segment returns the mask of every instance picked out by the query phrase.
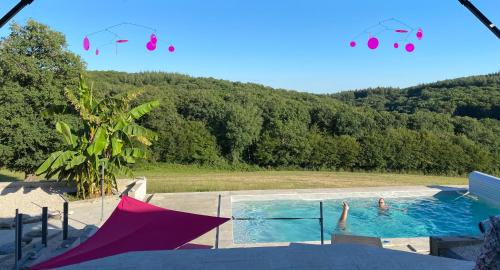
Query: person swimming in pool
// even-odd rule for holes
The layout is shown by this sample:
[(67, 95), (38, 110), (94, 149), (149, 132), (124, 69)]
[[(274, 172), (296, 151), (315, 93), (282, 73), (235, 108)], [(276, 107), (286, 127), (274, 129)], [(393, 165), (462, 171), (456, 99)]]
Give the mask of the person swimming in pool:
[[(338, 227), (342, 230), (346, 230), (346, 222), (348, 214), (349, 208), (349, 206), (347, 202), (343, 200), (342, 205), (343, 209), (340, 217), (338, 223)], [(379, 198), (378, 203), (378, 210), (384, 212), (389, 209), (389, 207), (385, 202), (384, 198)]]
[(341, 230), (346, 230), (346, 222), (349, 209), (349, 206), (347, 202), (345, 201), (343, 201), (342, 204), (343, 209), (337, 225), (337, 227)]
[(379, 198), (378, 203), (378, 208), (381, 210), (387, 210), (389, 208), (385, 203), (385, 202), (384, 198)]

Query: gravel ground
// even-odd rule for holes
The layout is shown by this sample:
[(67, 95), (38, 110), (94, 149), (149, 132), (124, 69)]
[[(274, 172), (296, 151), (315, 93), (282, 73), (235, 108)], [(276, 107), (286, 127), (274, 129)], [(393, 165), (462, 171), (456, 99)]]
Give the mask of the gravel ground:
[(63, 204), (64, 200), (60, 194), (48, 190), (44, 188), (17, 187), (15, 188), (7, 188), (3, 189), (0, 198), (0, 221), (4, 219), (13, 219), (15, 215), (15, 210), (19, 209), (20, 213), (26, 214), (33, 216), (41, 215), (42, 207), (47, 206), (50, 211), (62, 211)]

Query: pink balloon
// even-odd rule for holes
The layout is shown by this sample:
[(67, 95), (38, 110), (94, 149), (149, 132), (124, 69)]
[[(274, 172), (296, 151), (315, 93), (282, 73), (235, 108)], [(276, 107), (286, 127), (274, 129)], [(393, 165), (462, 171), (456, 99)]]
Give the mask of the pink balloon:
[(420, 40), (423, 38), (423, 32), (421, 28), (419, 28), (416, 34), (417, 39)]
[(399, 46), (399, 44), (397, 42), (393, 44), (394, 49), (395, 48), (398, 48)]
[(370, 37), (367, 44), (370, 49), (372, 49), (372, 50), (377, 48), (379, 44), (379, 40), (375, 37)]
[(147, 43), (146, 46), (147, 50), (152, 51), (154, 51), (156, 48), (156, 44), (151, 42), (151, 41)]
[(99, 49), (96, 49), (95, 54), (95, 55), (99, 55)]
[(154, 44), (158, 43), (157, 42), (157, 38), (155, 34), (151, 34), (150, 38), (150, 42)]
[(83, 47), (85, 51), (88, 51), (90, 48), (90, 42), (88, 38), (89, 37), (85, 37), (83, 41)]
[(351, 46), (349, 47), (355, 47), (356, 46), (356, 42), (355, 41), (351, 41), (349, 45)]
[(175, 51), (175, 47), (172, 45), (171, 44), (168, 48), (169, 52), (174, 52)]
[(410, 53), (414, 51), (415, 47), (414, 44), (410, 43), (407, 43), (405, 47), (406, 51)]

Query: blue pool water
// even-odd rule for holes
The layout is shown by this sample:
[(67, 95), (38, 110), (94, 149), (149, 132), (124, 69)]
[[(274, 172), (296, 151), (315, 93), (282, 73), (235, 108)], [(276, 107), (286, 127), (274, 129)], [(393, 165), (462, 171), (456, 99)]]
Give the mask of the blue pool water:
[[(385, 199), (389, 209), (381, 212), (376, 206), (378, 198), (346, 199), (350, 206), (349, 214), (345, 227), (337, 225), (342, 209), (342, 200), (323, 200), (324, 210), (324, 229), (325, 239), (330, 239), (332, 233), (339, 233), (381, 237), (386, 238), (409, 237), (420, 237), (436, 235), (442, 236), (475, 235), (479, 234), (477, 223), (492, 215), (500, 215), (500, 209), (477, 199), (457, 192), (441, 192), (431, 197), (422, 197)], [(267, 220), (263, 218), (288, 217), (303, 217), (314, 218), (319, 217), (319, 201), (291, 200), (275, 200), (273, 201), (249, 201), (233, 202), (233, 217), (238, 218), (256, 218), (256, 220), (233, 220), (233, 237), (235, 243), (280, 242), (316, 241), (320, 239), (319, 220)]]

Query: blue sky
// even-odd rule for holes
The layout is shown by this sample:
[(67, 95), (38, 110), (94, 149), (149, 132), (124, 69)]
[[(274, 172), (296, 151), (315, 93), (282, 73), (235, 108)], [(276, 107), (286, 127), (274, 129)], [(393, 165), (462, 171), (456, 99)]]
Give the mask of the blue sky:
[[(226, 0), (166, 0), (99, 0), (74, 1), (62, 0), (36, 0), (15, 17), (15, 21), (22, 23), (30, 17), (66, 34), (70, 50), (82, 56), (91, 70), (116, 70), (133, 72), (149, 70), (175, 72), (197, 76), (258, 83), (274, 87), (319, 93), (379, 86), (403, 87), (450, 78), (500, 71), (500, 41), (456, 0), (428, 0), (412, 1), (390, 0), (350, 0), (346, 1), (330, 0), (258, 0), (248, 1)], [(382, 35), (380, 48), (374, 51), (366, 49), (366, 36), (358, 38), (358, 47), (352, 49), (348, 45), (351, 38), (367, 27), (392, 16), (424, 31), (424, 39), (416, 42), (416, 50), (411, 54), (392, 48), (393, 34)], [(82, 40), (87, 34), (121, 22), (129, 22), (146, 25), (157, 29), (158, 49), (151, 53), (144, 48), (151, 31), (133, 27), (123, 27), (115, 30), (130, 42), (119, 47), (117, 54), (111, 46), (101, 48), (99, 57), (82, 49)], [(473, 0), (475, 4), (496, 24), (500, 26), (500, 0)], [(0, 13), (6, 13), (19, 0), (1, 0)], [(98, 37), (90, 36), (92, 45), (104, 42), (109, 36)], [(171, 43), (176, 47), (175, 53), (169, 53), (167, 48)], [(8, 27), (0, 29), (0, 36), (8, 35)]]

